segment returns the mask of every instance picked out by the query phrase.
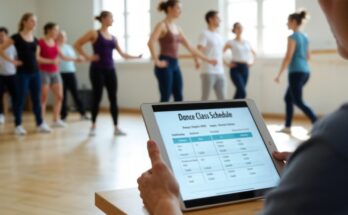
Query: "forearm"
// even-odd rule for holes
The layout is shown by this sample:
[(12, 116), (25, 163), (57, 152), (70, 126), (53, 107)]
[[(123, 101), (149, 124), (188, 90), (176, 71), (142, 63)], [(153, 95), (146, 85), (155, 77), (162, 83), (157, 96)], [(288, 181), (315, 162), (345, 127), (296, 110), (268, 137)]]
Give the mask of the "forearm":
[(133, 59), (137, 59), (140, 57), (138, 56), (131, 55), (127, 53), (123, 53), (122, 56), (123, 58), (128, 60), (129, 58), (129, 60)]
[(74, 47), (76, 51), (79, 55), (85, 57), (83, 58), (88, 59), (89, 57), (89, 55), (83, 50), (81, 46), (77, 45), (74, 46)]
[(285, 58), (282, 63), (280, 69), (278, 73), (279, 78), (286, 69), (289, 65), (290, 64), (290, 60), (286, 58)]
[(53, 64), (54, 62), (54, 60), (49, 59), (41, 57), (37, 57), (37, 60), (39, 64)]
[(7, 55), (5, 53), (1, 48), (0, 50), (0, 57), (9, 62), (13, 62), (15, 60), (13, 59), (12, 59)]
[(155, 45), (153, 43), (149, 43), (148, 45), (150, 52), (150, 53), (155, 64), (159, 61), (158, 55), (156, 49), (155, 50)]

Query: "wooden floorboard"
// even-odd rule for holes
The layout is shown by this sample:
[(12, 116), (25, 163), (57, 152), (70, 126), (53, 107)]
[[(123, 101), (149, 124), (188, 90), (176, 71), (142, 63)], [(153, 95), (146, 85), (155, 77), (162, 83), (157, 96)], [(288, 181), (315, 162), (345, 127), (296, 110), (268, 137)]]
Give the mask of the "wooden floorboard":
[[(72, 114), (69, 118), (69, 127), (64, 129), (54, 129), (53, 134), (36, 134), (32, 114), (25, 115), (24, 125), (30, 133), (24, 137), (16, 137), (13, 133), (13, 126), (9, 119), (5, 125), (0, 126), (0, 214), (13, 215), (23, 214), (30, 215), (43, 214), (47, 215), (78, 214), (102, 214), (94, 205), (94, 195), (95, 191), (111, 190), (135, 187), (137, 177), (151, 166), (146, 153), (146, 141), (148, 137), (140, 114), (127, 112), (120, 115), (120, 127), (129, 135), (122, 137), (114, 137), (111, 117), (105, 113), (101, 114), (98, 120), (97, 136), (91, 138), (88, 136), (90, 121), (80, 121), (78, 115)], [(294, 150), (300, 142), (308, 138), (307, 134), (309, 126), (307, 122), (300, 121), (295, 128), (293, 136), (274, 132), (282, 127), (282, 122), (277, 119), (267, 119), (268, 127), (280, 150)]]

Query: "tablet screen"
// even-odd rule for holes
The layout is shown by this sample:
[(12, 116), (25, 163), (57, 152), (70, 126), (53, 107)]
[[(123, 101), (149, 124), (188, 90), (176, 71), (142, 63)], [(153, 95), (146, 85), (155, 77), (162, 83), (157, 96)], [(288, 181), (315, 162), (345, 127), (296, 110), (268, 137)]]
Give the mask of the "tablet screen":
[(193, 207), (205, 200), (210, 203), (213, 199), (217, 204), (221, 201), (226, 201), (226, 196), (231, 200), (240, 200), (240, 198), (248, 198), (257, 197), (259, 191), (263, 191), (276, 186), (280, 178), (255, 122), (246, 103), (242, 102), (236, 103), (224, 103), (191, 104), (178, 106), (172, 105), (161, 105), (153, 106), (155, 116), (167, 153), (174, 174), (180, 186), (180, 192), (183, 200), (187, 207)]

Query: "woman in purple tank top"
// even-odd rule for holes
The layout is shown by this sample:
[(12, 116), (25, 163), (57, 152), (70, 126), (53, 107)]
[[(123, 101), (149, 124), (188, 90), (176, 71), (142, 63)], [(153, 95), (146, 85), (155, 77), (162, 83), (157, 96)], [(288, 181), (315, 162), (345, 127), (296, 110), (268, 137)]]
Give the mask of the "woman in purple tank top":
[[(88, 32), (76, 41), (75, 48), (79, 54), (87, 60), (91, 62), (90, 69), (90, 79), (92, 86), (93, 93), (92, 116), (92, 125), (90, 133), (90, 136), (94, 136), (96, 129), (96, 121), (99, 110), (99, 106), (102, 98), (103, 89), (104, 85), (106, 87), (110, 104), (110, 110), (113, 120), (115, 128), (114, 135), (126, 135), (118, 127), (118, 116), (117, 93), (117, 79), (113, 56), (113, 51), (116, 49), (121, 56), (125, 59), (137, 59), (142, 57), (141, 55), (137, 56), (133, 56), (126, 53), (120, 48), (115, 37), (109, 33), (109, 28), (113, 23), (113, 14), (107, 11), (102, 11), (100, 15), (95, 18), (101, 23), (101, 28), (98, 30), (92, 30)], [(91, 43), (93, 48), (93, 55), (90, 55), (85, 52), (82, 47), (87, 43)]]
[[(166, 18), (162, 21), (158, 23), (149, 40), (148, 44), (155, 66), (155, 74), (157, 78), (161, 97), (160, 101), (163, 102), (169, 101), (171, 96), (173, 95), (175, 101), (182, 101), (183, 99), (182, 91), (183, 87), (183, 83), (180, 68), (178, 62), (178, 51), (180, 42), (196, 59), (199, 58), (208, 63), (215, 65), (217, 64), (217, 59), (208, 59), (200, 52), (191, 46), (180, 27), (176, 24), (176, 20), (181, 16), (181, 3), (177, 0), (168, 0), (166, 1), (162, 1), (159, 5), (158, 10), (165, 12)], [(159, 42), (160, 48), (160, 55), (158, 55), (155, 47), (157, 42)]]

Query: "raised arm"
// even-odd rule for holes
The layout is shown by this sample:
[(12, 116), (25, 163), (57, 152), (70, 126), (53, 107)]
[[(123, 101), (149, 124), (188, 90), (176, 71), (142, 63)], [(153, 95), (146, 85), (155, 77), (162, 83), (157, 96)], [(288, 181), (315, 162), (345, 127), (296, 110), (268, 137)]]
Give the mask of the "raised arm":
[(94, 61), (98, 60), (98, 57), (94, 55), (89, 55), (84, 51), (83, 46), (89, 42), (94, 43), (96, 40), (98, 36), (96, 31), (94, 30), (92, 30), (88, 32), (81, 37), (75, 42), (74, 47), (78, 54), (82, 56), (87, 60), (90, 61)]
[(282, 62), (282, 64), (278, 73), (275, 79), (275, 82), (279, 83), (280, 82), (280, 78), (282, 74), (289, 65), (292, 59), (294, 52), (295, 52), (296, 44), (295, 40), (288, 38), (288, 42), (286, 54)]

